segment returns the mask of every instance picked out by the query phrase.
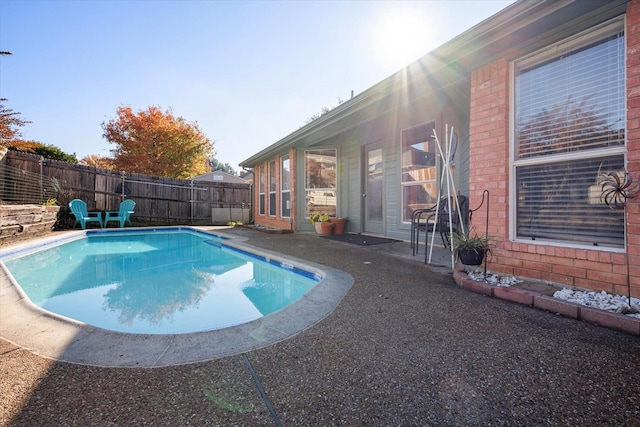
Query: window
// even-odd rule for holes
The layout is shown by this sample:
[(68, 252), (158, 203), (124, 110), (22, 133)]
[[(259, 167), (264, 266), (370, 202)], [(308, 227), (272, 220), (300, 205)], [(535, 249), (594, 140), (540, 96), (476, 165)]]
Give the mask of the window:
[(517, 239), (552, 241), (593, 246), (624, 247), (624, 215), (622, 211), (609, 209), (600, 198), (601, 193), (600, 178), (605, 173), (623, 171), (625, 162), (625, 47), (622, 21), (617, 21), (581, 37), (567, 41), (515, 63), (514, 110), (515, 234)]
[(335, 216), (337, 211), (336, 199), (337, 177), (337, 149), (323, 149), (321, 150), (310, 150), (305, 152), (305, 184), (306, 206), (305, 215), (308, 217), (315, 213), (326, 213), (331, 216)]
[(281, 160), (281, 216), (288, 219), (291, 215), (290, 198), (290, 160), (288, 156), (284, 156)]
[(417, 209), (431, 207), (436, 203), (438, 195), (437, 180), (437, 156), (433, 131), (435, 127), (434, 121), (403, 130), (401, 135), (402, 145), (402, 181), (403, 221), (410, 222), (413, 212)]
[(273, 161), (269, 162), (269, 216), (276, 216), (276, 208), (277, 210), (276, 201), (276, 188), (277, 184), (276, 175), (276, 163), (274, 159)]
[(259, 215), (265, 215), (265, 184), (266, 180), (264, 167), (260, 167), (259, 172), (259, 183), (258, 187), (259, 197)]

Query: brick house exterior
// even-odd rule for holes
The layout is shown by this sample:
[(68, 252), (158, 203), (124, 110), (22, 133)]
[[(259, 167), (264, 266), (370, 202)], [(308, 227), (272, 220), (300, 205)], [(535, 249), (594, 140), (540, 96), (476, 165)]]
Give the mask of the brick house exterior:
[[(489, 219), (484, 208), (473, 212), (472, 223), (477, 229), (488, 220), (488, 234), (497, 242), (487, 265), (492, 270), (577, 287), (627, 295), (628, 280), (632, 295), (640, 297), (640, 198), (628, 202), (626, 210), (612, 214), (602, 205), (584, 204), (585, 217), (597, 212), (603, 219), (591, 236), (580, 241), (562, 237), (563, 227), (570, 228), (581, 220), (578, 206), (576, 218), (568, 214), (560, 220), (559, 228), (544, 230), (544, 224), (552, 224), (548, 207), (535, 207), (545, 238), (521, 227), (530, 206), (521, 200), (519, 176), (534, 167), (544, 170), (546, 163), (580, 165), (591, 163), (588, 173), (569, 176), (567, 187), (584, 193), (597, 176), (593, 166), (603, 158), (613, 158), (635, 177), (640, 177), (640, 0), (572, 1), (521, 0), (452, 40), (409, 66), (243, 162), (241, 166), (253, 168), (256, 186), (254, 219), (259, 224), (298, 231), (311, 231), (309, 201), (316, 185), (309, 177), (310, 159), (322, 151), (333, 157), (327, 163), (329, 183), (323, 191), (331, 197), (336, 216), (348, 217), (348, 232), (378, 234), (407, 241), (410, 237), (410, 214), (413, 207), (429, 200), (429, 190), (441, 184), (442, 159), (429, 163), (415, 153), (438, 157), (423, 135), (433, 130), (442, 137), (450, 126), (456, 130), (457, 146), (453, 176), (458, 192), (468, 197), (470, 207), (479, 206), (484, 190), (490, 191)], [(590, 51), (597, 41), (616, 39), (624, 54), (621, 87), (625, 122), (607, 130), (606, 136), (622, 136), (587, 152), (585, 162), (574, 156), (581, 146), (545, 157), (519, 158), (521, 127), (516, 110), (525, 99), (515, 83), (522, 73), (539, 70), (563, 57), (553, 53), (567, 45), (568, 53)], [(281, 158), (286, 155), (290, 160), (290, 216), (282, 215)], [(264, 203), (277, 205), (275, 211), (259, 213), (261, 191)], [(543, 92), (555, 80), (544, 81), (533, 89)], [(275, 198), (269, 195), (271, 174), (276, 180)], [(542, 173), (538, 179), (542, 182), (552, 179)], [(267, 177), (260, 188), (260, 172)], [(570, 100), (573, 95), (574, 87), (567, 87)], [(269, 163), (275, 162), (275, 170), (270, 172)], [(380, 201), (373, 209), (371, 200)], [(607, 236), (610, 221), (612, 236)], [(601, 33), (601, 40), (592, 39)]]
[[(640, 202), (636, 200), (629, 201), (627, 208), (626, 242), (627, 254), (606, 251), (513, 242), (509, 237), (509, 137), (510, 72), (508, 59), (500, 58), (480, 68), (473, 70), (471, 74), (470, 154), (470, 200), (480, 199), (483, 189), (491, 189), (491, 219), (488, 233), (496, 239), (497, 244), (490, 262), (490, 268), (499, 272), (548, 281), (574, 287), (604, 291), (623, 295), (627, 295), (627, 261), (629, 266), (629, 277), (632, 295), (640, 296), (640, 214)], [(640, 178), (640, 1), (633, 0), (627, 4), (625, 34), (626, 41), (627, 141), (627, 171)], [(487, 214), (480, 209), (477, 213), (477, 223), (483, 223)]]

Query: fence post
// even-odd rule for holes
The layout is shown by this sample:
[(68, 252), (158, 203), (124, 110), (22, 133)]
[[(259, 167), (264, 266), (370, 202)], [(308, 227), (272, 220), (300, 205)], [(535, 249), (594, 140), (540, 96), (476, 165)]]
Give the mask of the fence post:
[(44, 169), (44, 157), (40, 156), (39, 162), (40, 170), (40, 202), (44, 202), (44, 173), (43, 175)]
[(190, 202), (189, 206), (190, 212), (190, 224), (193, 224), (194, 210), (193, 203), (194, 205), (194, 180), (190, 180)]
[(125, 173), (123, 170), (121, 173), (121, 202), (124, 201), (125, 195)]

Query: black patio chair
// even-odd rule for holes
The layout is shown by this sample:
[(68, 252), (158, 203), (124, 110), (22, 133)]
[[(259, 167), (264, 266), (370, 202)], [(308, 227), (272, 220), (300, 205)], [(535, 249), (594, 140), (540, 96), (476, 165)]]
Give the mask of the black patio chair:
[[(449, 203), (447, 197), (442, 197), (439, 204), (427, 209), (422, 209), (415, 212), (412, 218), (412, 241), (413, 255), (418, 254), (419, 244), (419, 236), (421, 231), (425, 231), (425, 263), (427, 262), (429, 242), (429, 233), (439, 233), (444, 247), (450, 250), (450, 234), (452, 230), (455, 233), (461, 229), (460, 224), (460, 217), (461, 215), (465, 231), (468, 223), (468, 214), (469, 210), (467, 197), (459, 194), (455, 203)], [(449, 209), (450, 205), (452, 209), (451, 214), (451, 228), (449, 225)], [(458, 212), (460, 209), (460, 216)]]
[(436, 216), (436, 210), (440, 210), (438, 218), (446, 208), (447, 204), (447, 197), (440, 198), (440, 204), (435, 204), (429, 208), (417, 209), (412, 213), (411, 232), (411, 239), (412, 255), (416, 255), (419, 251), (419, 244), (420, 240), (419, 236), (421, 231), (426, 233), (427, 235), (437, 229), (435, 222)]
[(415, 256), (418, 252), (419, 239), (419, 235), (421, 230), (426, 232), (428, 228), (434, 226), (431, 224), (429, 224), (429, 220), (432, 219), (432, 214), (436, 212), (437, 205), (434, 205), (428, 208), (417, 209), (412, 213), (411, 228), (411, 241), (412, 255)]

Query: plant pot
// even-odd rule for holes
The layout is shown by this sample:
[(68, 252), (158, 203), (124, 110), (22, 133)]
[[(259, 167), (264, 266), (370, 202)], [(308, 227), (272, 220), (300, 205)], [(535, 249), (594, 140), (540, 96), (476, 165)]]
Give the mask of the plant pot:
[(483, 261), (485, 254), (485, 248), (477, 248), (475, 249), (458, 249), (458, 257), (461, 263), (468, 265), (481, 265)]
[(341, 235), (344, 234), (346, 224), (347, 220), (346, 218), (330, 218), (329, 222), (334, 224), (333, 233), (333, 234), (337, 235)]
[(334, 224), (330, 222), (316, 222), (315, 224), (316, 228), (316, 232), (320, 235), (324, 236), (332, 234), (334, 226)]

